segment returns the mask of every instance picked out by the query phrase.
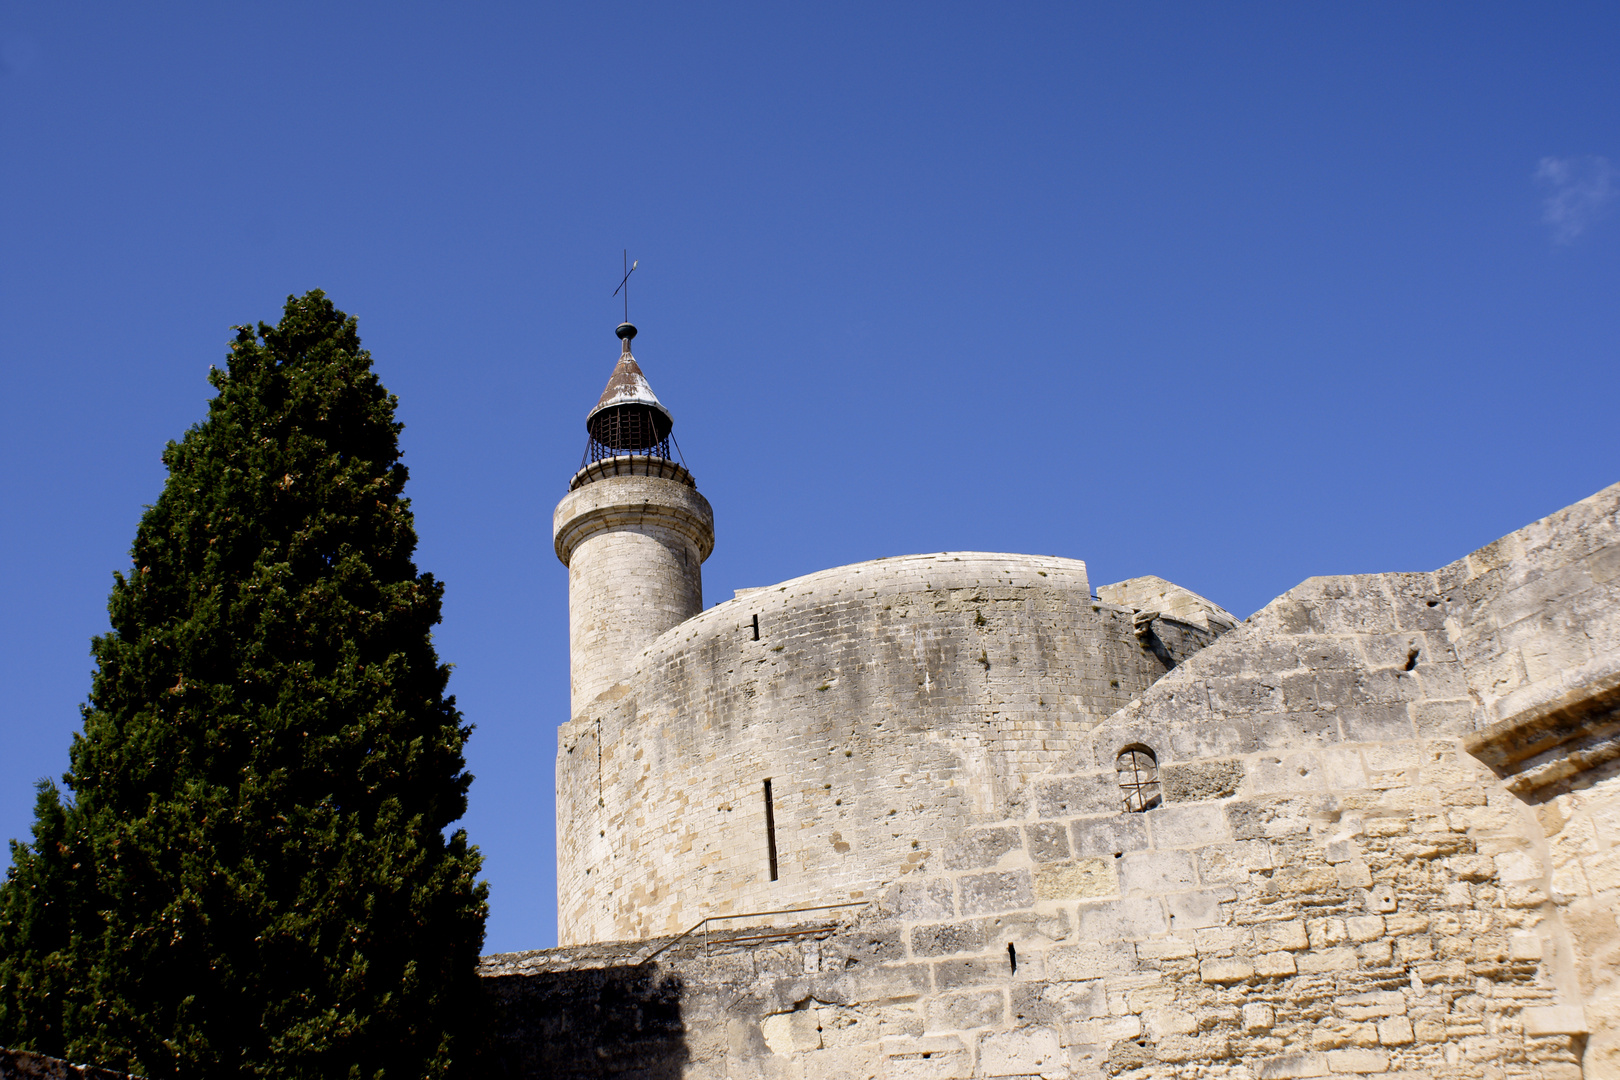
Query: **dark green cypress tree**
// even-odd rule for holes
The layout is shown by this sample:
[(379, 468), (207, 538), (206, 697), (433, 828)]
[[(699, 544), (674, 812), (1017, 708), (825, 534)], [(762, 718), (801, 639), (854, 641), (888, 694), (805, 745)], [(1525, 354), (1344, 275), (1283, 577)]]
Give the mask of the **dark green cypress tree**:
[(442, 586), (412, 563), (415, 536), (391, 395), (379, 384), (352, 320), (318, 291), (288, 301), (279, 326), (240, 327), (205, 420), (164, 451), (169, 480), (138, 528), (129, 577), (117, 573), (109, 604), (112, 631), (93, 640), (97, 668), (65, 780), (71, 799), (42, 782), (31, 845), (12, 843), (12, 868), (0, 892), (0, 1043), (128, 1069), (152, 1077), (411, 1077), (454, 1075), (474, 1051), (479, 999), (475, 973), (486, 909), (479, 856), (462, 831), (444, 832), (466, 809), (465, 727), (430, 636), (440, 617)]

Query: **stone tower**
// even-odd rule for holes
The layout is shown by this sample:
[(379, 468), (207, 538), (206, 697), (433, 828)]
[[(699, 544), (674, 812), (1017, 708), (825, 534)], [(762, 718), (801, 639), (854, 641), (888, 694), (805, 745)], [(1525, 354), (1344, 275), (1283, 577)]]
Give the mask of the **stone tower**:
[(713, 512), (689, 473), (671, 452), (672, 417), (654, 394), (630, 350), (637, 328), (626, 322), (616, 329), (623, 349), (600, 400), (587, 416), (588, 444), (582, 464), (554, 513), (554, 548), (569, 572), (571, 713), (577, 716), (593, 699), (623, 682), (641, 651), (660, 634), (702, 611), (701, 564), (713, 550)]

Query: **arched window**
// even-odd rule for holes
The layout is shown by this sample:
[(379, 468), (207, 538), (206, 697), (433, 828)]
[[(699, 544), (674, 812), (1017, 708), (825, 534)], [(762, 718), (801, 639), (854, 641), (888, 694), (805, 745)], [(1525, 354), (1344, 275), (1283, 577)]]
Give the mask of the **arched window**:
[(1127, 747), (1120, 752), (1116, 760), (1116, 774), (1122, 797), (1124, 810), (1128, 812), (1141, 812), (1157, 807), (1161, 801), (1161, 791), (1157, 772), (1156, 757), (1152, 750), (1138, 744)]

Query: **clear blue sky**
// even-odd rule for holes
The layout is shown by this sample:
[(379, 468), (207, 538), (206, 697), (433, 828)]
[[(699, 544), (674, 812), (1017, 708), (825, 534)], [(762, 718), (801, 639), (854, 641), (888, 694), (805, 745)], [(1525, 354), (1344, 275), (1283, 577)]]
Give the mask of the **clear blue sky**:
[(638, 355), (717, 518), (705, 598), (868, 557), (947, 549), (1010, 550), (1086, 558), (1095, 584), (1156, 572), (1246, 615), (1311, 574), (1431, 568), (1619, 479), (1620, 8), (1612, 4), (600, 5), (12, 4), (0, 11), (0, 838), (28, 835), (34, 778), (64, 771), (110, 582), (164, 477), (160, 449), (201, 417), (233, 324), (275, 319), (287, 294), (320, 286), (352, 314), (400, 408), (423, 566), (449, 587), (438, 644), (473, 734), (470, 829), (492, 885), (490, 951), (554, 942), (553, 754), (567, 706), (566, 573), (552, 553), (549, 516), (584, 448), (583, 418), (615, 362), (621, 248), (640, 260), (631, 302)]

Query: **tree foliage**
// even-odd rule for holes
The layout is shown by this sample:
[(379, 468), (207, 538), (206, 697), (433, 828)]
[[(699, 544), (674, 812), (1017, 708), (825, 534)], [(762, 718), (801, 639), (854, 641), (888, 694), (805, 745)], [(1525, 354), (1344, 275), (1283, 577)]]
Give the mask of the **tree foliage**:
[(31, 844), (12, 843), (12, 868), (0, 892), (0, 1043), (128, 1069), (152, 1077), (413, 1077), (447, 1075), (470, 1054), (478, 997), (475, 972), (486, 907), (478, 854), (461, 830), (445, 834), (466, 808), (465, 727), (430, 636), (440, 617), (442, 586), (412, 562), (416, 542), (391, 395), (380, 385), (352, 320), (318, 291), (288, 300), (279, 326), (239, 327), (206, 419), (166, 448), (167, 484), (139, 523), (129, 575), (114, 574), (110, 631), (92, 641), (96, 668), (62, 792), (42, 781)]

